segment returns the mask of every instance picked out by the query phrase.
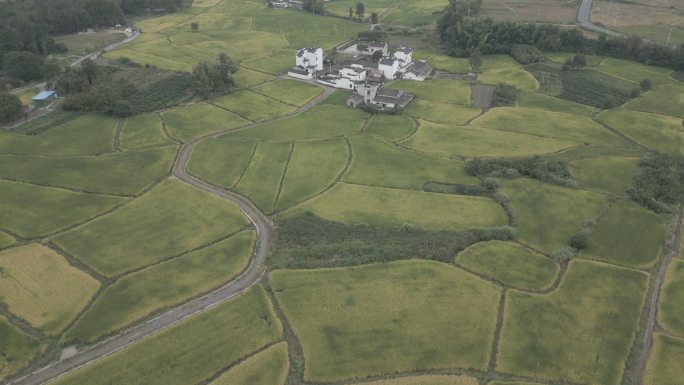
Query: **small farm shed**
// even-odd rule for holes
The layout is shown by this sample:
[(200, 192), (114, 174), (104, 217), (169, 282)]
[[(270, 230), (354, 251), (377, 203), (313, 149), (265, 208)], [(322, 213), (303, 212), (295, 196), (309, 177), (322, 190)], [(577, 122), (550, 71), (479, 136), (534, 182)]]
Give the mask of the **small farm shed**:
[(54, 91), (42, 91), (32, 97), (32, 104), (34, 108), (38, 108), (43, 107), (48, 105), (57, 99), (57, 93)]

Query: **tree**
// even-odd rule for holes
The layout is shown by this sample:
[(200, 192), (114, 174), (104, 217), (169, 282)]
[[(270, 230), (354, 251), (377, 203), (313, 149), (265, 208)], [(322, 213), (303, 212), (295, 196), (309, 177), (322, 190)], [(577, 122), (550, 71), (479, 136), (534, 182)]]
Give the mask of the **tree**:
[(191, 25), (191, 30), (194, 31), (198, 31), (199, 29), (199, 23), (197, 22), (192, 22)]
[(347, 16), (351, 19), (353, 16), (353, 10), (351, 6), (349, 9), (349, 16)]
[(481, 65), (482, 65), (483, 61), (480, 51), (476, 48), (471, 52), (470, 56), (469, 61), (473, 70), (473, 72), (477, 73), (478, 72)]
[(316, 14), (324, 14), (325, 10), (323, 4), (321, 0), (303, 0), (303, 9), (306, 11)]
[(356, 13), (359, 18), (363, 18), (365, 11), (365, 4), (362, 2), (357, 2), (356, 7)]
[(87, 58), (81, 62), (80, 70), (83, 74), (88, 82), (88, 84), (92, 85), (97, 76), (98, 69), (95, 63), (89, 58)]
[(201, 62), (193, 68), (192, 74), (193, 84), (193, 88), (196, 93), (202, 97), (207, 98), (214, 94), (228, 91), (235, 83), (232, 75), (240, 68), (226, 53), (221, 53), (216, 63)]
[(641, 79), (640, 86), (641, 90), (646, 91), (650, 90), (652, 88), (652, 84), (650, 80), (651, 79), (646, 78), (642, 80)]
[(11, 120), (18, 115), (22, 108), (22, 104), (19, 98), (15, 95), (7, 93), (0, 93), (0, 121), (6, 122)]
[(373, 24), (377, 24), (379, 19), (378, 13), (377, 12), (373, 12), (371, 15), (371, 23)]
[(27, 81), (36, 80), (42, 78), (43, 72), (43, 66), (44, 58), (29, 51), (16, 51), (14, 52), (10, 52), (4, 56), (2, 68), (7, 75), (17, 78), (23, 81)]
[(53, 59), (45, 62), (42, 68), (42, 74), (43, 79), (50, 81), (50, 80), (54, 79), (61, 73), (62, 69), (56, 60)]
[(586, 58), (584, 54), (578, 53), (573, 56), (573, 57), (566, 60), (562, 68), (564, 70), (578, 70), (586, 66)]

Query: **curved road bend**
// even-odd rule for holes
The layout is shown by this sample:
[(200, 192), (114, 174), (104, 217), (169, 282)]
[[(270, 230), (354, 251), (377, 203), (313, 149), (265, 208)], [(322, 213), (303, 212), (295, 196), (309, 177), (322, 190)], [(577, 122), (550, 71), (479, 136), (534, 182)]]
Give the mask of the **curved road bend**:
[[(214, 291), (163, 313), (156, 317), (136, 325), (106, 340), (80, 351), (72, 357), (49, 365), (24, 376), (8, 381), (6, 385), (40, 385), (114, 353), (137, 341), (154, 334), (187, 318), (214, 307), (222, 302), (242, 293), (259, 281), (266, 271), (265, 263), (272, 236), (272, 222), (247, 199), (237, 194), (202, 181), (189, 174), (186, 169), (190, 155), (195, 145), (211, 137), (215, 137), (223, 133), (213, 133), (195, 139), (181, 146), (172, 170), (173, 176), (197, 188), (228, 200), (237, 205), (253, 224), (257, 233), (256, 243), (251, 262), (246, 271), (234, 280)], [(335, 90), (324, 86), (325, 91), (288, 116), (298, 115), (316, 105), (329, 96)], [(243, 127), (243, 129), (266, 123), (262, 122)], [(275, 121), (286, 117), (270, 120)]]
[(598, 33), (602, 33), (610, 36), (617, 37), (627, 37), (628, 35), (599, 26), (591, 22), (590, 17), (590, 13), (592, 5), (593, 0), (582, 0), (578, 13), (578, 21), (582, 27)]

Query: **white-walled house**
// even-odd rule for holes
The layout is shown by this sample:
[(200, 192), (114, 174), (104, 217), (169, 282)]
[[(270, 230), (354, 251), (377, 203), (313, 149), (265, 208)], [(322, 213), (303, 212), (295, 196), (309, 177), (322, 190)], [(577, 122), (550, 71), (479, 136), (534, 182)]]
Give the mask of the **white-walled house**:
[(402, 78), (408, 80), (423, 81), (431, 75), (433, 70), (427, 61), (423, 60), (420, 60), (412, 63), (404, 69), (402, 70), (403, 72)]
[(366, 69), (362, 65), (356, 64), (351, 64), (351, 65), (343, 67), (339, 71), (339, 76), (345, 78), (355, 81), (362, 81), (366, 80)]
[(403, 67), (408, 65), (413, 62), (412, 61), (412, 54), (413, 50), (411, 48), (402, 46), (397, 49), (394, 53), (394, 58), (400, 61), (404, 62), (402, 66)]
[(296, 66), (298, 66), (310, 69), (313, 71), (318, 71), (323, 70), (323, 52), (322, 48), (302, 48), (297, 51), (296, 56)]
[(378, 65), (378, 69), (383, 72), (386, 79), (391, 80), (395, 78), (400, 68), (400, 61), (392, 57), (384, 57), (379, 60)]

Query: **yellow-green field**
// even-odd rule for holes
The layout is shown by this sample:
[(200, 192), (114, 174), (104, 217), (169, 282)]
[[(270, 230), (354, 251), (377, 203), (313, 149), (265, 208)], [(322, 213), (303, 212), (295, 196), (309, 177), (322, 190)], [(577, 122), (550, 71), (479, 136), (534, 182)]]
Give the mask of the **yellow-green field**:
[(478, 385), (477, 379), (468, 376), (442, 375), (419, 375), (417, 376), (401, 377), (397, 378), (367, 382), (358, 383), (364, 385)]
[(682, 128), (682, 119), (672, 116), (668, 116), (627, 110), (626, 108), (605, 111), (598, 115), (598, 119), (614, 129), (647, 147), (651, 150), (682, 155), (684, 154), (684, 131)]
[(647, 365), (645, 369), (644, 384), (649, 385), (675, 385), (679, 384), (684, 373), (681, 363), (681, 357), (684, 356), (684, 340), (659, 333), (655, 333), (653, 345)]
[(209, 385), (253, 385), (257, 384), (270, 385), (284, 385), (289, 368), (287, 344), (284, 342), (280, 342), (258, 353), (233, 367), (216, 379), (209, 383)]
[(156, 114), (149, 114), (145, 115), (140, 115), (126, 119), (120, 136), (121, 148), (124, 150), (133, 150), (144, 149), (154, 147), (174, 145), (175, 143), (166, 136), (162, 128), (161, 122), (159, 118)]
[(62, 256), (47, 247), (36, 244), (7, 249), (0, 254), (0, 301), (7, 305), (9, 311), (50, 335), (55, 335), (62, 331), (87, 304), (100, 287), (100, 283), (86, 273), (69, 264)]
[[(271, 273), (269, 279), (279, 304), (303, 347), (305, 367), (304, 379), (308, 381), (334, 381), (399, 372), (456, 367), (485, 369), (493, 336), (499, 293), (495, 286), (455, 268), (429, 261), (403, 261), (386, 264), (312, 271), (278, 270)], [(465, 308), (469, 311), (452, 311)]]
[(608, 191), (617, 194), (623, 194), (631, 184), (632, 178), (638, 167), (638, 158), (618, 157), (598, 157), (577, 160), (570, 163), (569, 167), (572, 175), (579, 183), (581, 187)]
[(684, 118), (684, 112), (681, 107), (684, 103), (684, 85), (680, 84), (662, 85), (644, 94), (640, 97), (630, 101), (624, 105), (624, 108), (636, 111), (648, 112), (666, 115), (676, 116)]
[(684, 298), (684, 263), (680, 260), (674, 260), (669, 267), (665, 279), (658, 305), (658, 323), (668, 332), (679, 337), (684, 338), (684, 312), (681, 306), (682, 299)]
[(40, 343), (30, 337), (14, 326), (9, 323), (5, 317), (0, 316), (0, 380), (4, 379), (27, 365), (39, 354), (42, 348)]

